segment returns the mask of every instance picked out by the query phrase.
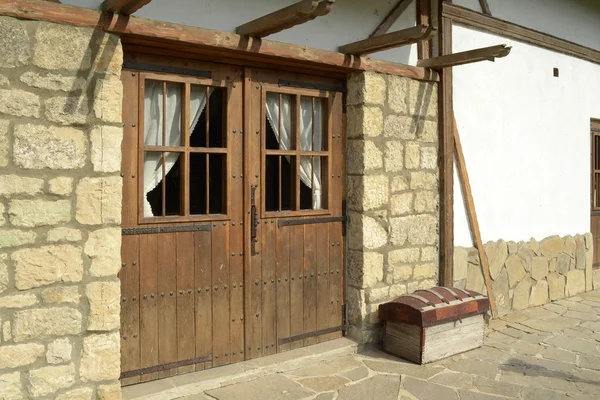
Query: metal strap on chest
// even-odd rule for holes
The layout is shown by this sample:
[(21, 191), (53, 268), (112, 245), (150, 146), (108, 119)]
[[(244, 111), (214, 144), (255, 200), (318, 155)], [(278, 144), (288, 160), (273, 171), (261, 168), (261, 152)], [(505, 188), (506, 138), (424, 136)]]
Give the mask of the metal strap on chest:
[(423, 297), (415, 294), (407, 294), (409, 295), (405, 295), (405, 297), (409, 297), (414, 298), (424, 303), (429, 306), (436, 307), (436, 305), (430, 302), (430, 301)]
[(446, 303), (447, 304), (449, 304), (449, 301), (442, 296), (442, 295), (435, 291), (431, 289), (421, 289), (421, 291), (424, 291), (430, 293), (434, 295), (442, 301)]
[(458, 294), (451, 289), (447, 287), (444, 287), (444, 289), (445, 289), (449, 292), (458, 300), (462, 302), (464, 300), (458, 296)]
[(463, 289), (458, 288), (454, 288), (457, 290), (463, 293), (469, 297), (469, 298), (473, 298), (473, 296), (467, 291)]

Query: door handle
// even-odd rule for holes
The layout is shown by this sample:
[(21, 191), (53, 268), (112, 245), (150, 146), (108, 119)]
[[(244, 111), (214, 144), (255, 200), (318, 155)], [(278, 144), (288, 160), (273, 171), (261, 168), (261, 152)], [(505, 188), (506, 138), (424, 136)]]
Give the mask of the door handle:
[(258, 216), (256, 208), (256, 199), (255, 201), (256, 193), (256, 189), (258, 185), (251, 185), (251, 208), (250, 212), (251, 216), (251, 245), (252, 255), (257, 255), (256, 248), (256, 242), (258, 241), (257, 236), (257, 227), (259, 223)]

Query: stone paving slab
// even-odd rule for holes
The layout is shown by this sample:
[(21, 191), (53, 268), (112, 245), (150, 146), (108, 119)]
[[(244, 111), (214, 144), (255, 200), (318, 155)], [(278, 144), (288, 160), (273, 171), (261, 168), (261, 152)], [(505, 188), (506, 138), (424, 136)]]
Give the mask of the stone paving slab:
[(424, 366), (416, 365), (375, 349), (363, 349), (336, 341), (320, 344), (317, 350), (311, 347), (243, 363), (135, 386), (124, 390), (124, 399), (171, 400), (252, 400), (256, 399), (353, 400), (495, 400), (503, 399), (534, 400), (600, 400), (600, 291), (594, 291), (491, 321), (486, 331), (485, 345), (481, 348)]

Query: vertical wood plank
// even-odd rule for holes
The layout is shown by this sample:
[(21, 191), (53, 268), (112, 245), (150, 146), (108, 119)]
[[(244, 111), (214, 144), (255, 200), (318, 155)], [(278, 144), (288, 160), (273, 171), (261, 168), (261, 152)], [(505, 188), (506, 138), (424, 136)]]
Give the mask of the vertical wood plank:
[[(194, 232), (194, 248), (195, 254), (194, 258), (196, 295), (195, 300), (195, 311), (196, 349), (195, 357), (201, 357), (206, 356), (212, 353), (212, 281), (211, 277), (212, 273), (212, 250), (211, 232)], [(202, 369), (212, 365), (212, 361), (204, 363), (204, 365), (197, 364), (196, 369)]]
[[(276, 257), (277, 277), (277, 300), (276, 298), (277, 307), (276, 311), (277, 315), (277, 339), (286, 338), (290, 336), (291, 308), (290, 310), (290, 227), (282, 227), (277, 230), (276, 244), (277, 253)], [(290, 350), (290, 343), (277, 346), (278, 352)]]
[[(336, 222), (331, 224), (330, 229), (330, 240), (333, 245), (330, 250), (329, 277), (329, 323), (331, 327), (337, 327), (342, 325), (343, 284), (344, 280), (343, 261), (343, 251), (342, 222)], [(334, 332), (327, 338), (332, 339), (340, 337), (343, 334), (340, 332)]]
[[(323, 224), (316, 229), (316, 266), (317, 272), (316, 276), (317, 290), (317, 294), (316, 298), (317, 304), (317, 330), (329, 328), (330, 308), (328, 305), (330, 300), (329, 289), (329, 277), (328, 277), (330, 258), (329, 252), (330, 248), (329, 227), (330, 224)], [(329, 335), (324, 335), (318, 338), (319, 341), (324, 341), (329, 339)]]
[[(122, 262), (124, 265), (121, 269), (119, 275), (121, 282), (121, 296), (126, 300), (121, 305), (121, 368), (123, 372), (135, 370), (140, 368), (140, 347), (139, 336), (140, 332), (139, 319), (139, 286), (139, 236), (136, 235), (122, 236)], [(140, 378), (137, 376), (121, 380), (123, 385), (131, 384), (139, 382)], [(136, 298), (135, 302), (132, 297)]]
[[(309, 333), (316, 330), (317, 322), (317, 308), (316, 299), (317, 295), (316, 272), (316, 226), (313, 224), (304, 225), (304, 266), (303, 264), (304, 274), (303, 278), (304, 286), (304, 333)], [(317, 339), (313, 337), (302, 340), (305, 346), (317, 343)]]
[[(176, 251), (177, 241), (175, 233), (167, 233), (165, 234), (157, 235), (157, 278), (157, 293), (156, 293), (158, 312), (158, 348), (159, 364), (165, 364), (177, 361), (177, 302), (175, 294), (177, 287), (177, 264)], [(172, 369), (167, 371), (162, 371), (158, 373), (158, 377), (162, 378), (174, 375), (177, 371)]]
[(262, 339), (263, 355), (268, 355), (276, 352), (276, 333), (277, 329), (276, 324), (277, 320), (276, 309), (276, 290), (275, 285), (276, 265), (276, 247), (275, 249), (276, 239), (275, 235), (276, 229), (274, 223), (275, 219), (263, 220), (262, 243), (262, 316)]
[[(195, 317), (194, 312), (195, 296), (194, 265), (194, 238), (192, 232), (176, 232), (177, 245), (176, 249), (177, 261), (176, 267), (177, 271), (177, 343), (178, 361), (187, 360), (191, 359), (195, 357)], [(178, 373), (187, 373), (195, 370), (195, 365), (178, 367)]]
[(251, 132), (255, 132), (258, 129), (256, 123), (257, 119), (252, 112), (256, 102), (255, 93), (259, 90), (254, 88), (251, 79), (252, 72), (250, 68), (244, 68), (243, 84), (244, 92), (244, 113), (243, 117), (244, 131), (249, 133), (243, 141), (244, 164), (243, 167), (244, 177), (243, 181), (244, 189), (243, 203), (244, 239), (244, 287), (243, 291), (244, 299), (244, 345), (243, 352), (245, 360), (250, 358), (251, 352), (250, 351), (253, 347), (253, 327), (255, 319), (253, 316), (254, 307), (252, 302), (253, 284), (252, 266), (254, 261), (251, 252), (252, 247), (251, 240), (251, 218), (250, 213), (251, 205), (250, 200), (251, 186), (252, 182), (250, 177), (252, 172), (250, 159), (253, 157), (251, 150), (253, 141)]
[[(417, 15), (417, 25), (430, 25), (431, 21), (431, 0), (417, 0), (416, 5)], [(427, 59), (431, 57), (432, 47), (432, 39), (425, 41), (420, 41), (417, 43), (418, 53), (418, 59), (420, 60)]]
[[(140, 235), (140, 293), (138, 299), (140, 306), (140, 368), (152, 367), (159, 364), (158, 349), (158, 313), (156, 297), (151, 297), (152, 294), (156, 294), (158, 286), (157, 281), (157, 235)], [(158, 373), (151, 373), (140, 376), (141, 382), (157, 379)]]
[(213, 340), (213, 365), (217, 366), (229, 363), (230, 351), (230, 328), (229, 324), (230, 318), (229, 295), (229, 228), (220, 222), (218, 223), (213, 223), (212, 234), (212, 279), (213, 293), (212, 310), (213, 322), (212, 326), (213, 330), (212, 334)]
[[(121, 226), (125, 228), (137, 226), (138, 183), (137, 178), (138, 162), (137, 158), (138, 152), (138, 116), (139, 110), (137, 101), (123, 101), (123, 119), (124, 123), (123, 130), (121, 171), (124, 175), (123, 180), (122, 199), (123, 197), (122, 210), (122, 217)], [(132, 71), (128, 70), (123, 70), (122, 74), (123, 90), (124, 96), (130, 97), (134, 100), (138, 93), (138, 88), (139, 74), (133, 75)]]
[[(303, 281), (304, 269), (304, 228), (301, 226), (290, 226), (290, 315), (291, 319), (290, 328), (290, 336), (295, 336), (304, 333), (304, 305), (303, 301), (304, 295)], [(302, 340), (290, 343), (290, 349), (294, 349), (303, 346)]]

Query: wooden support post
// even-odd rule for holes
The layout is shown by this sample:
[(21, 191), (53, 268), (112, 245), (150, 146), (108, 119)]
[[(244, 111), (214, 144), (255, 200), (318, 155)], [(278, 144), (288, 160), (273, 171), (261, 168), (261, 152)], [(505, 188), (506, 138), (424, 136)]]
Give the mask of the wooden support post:
[(479, 0), (482, 10), (483, 13), (489, 16), (492, 16), (491, 10), (487, 1), (488, 0)]
[(488, 260), (484, 250), (477, 218), (473, 197), (463, 152), (455, 117), (453, 115), (453, 132), (456, 157), (456, 162), (458, 175), (461, 182), (462, 191), (470, 226), (471, 233), (480, 258), (484, 280), (490, 302), (492, 317), (497, 317), (497, 312), (496, 301), (493, 291), (490, 274)]
[(468, 51), (445, 55), (424, 60), (419, 60), (417, 64), (419, 67), (430, 68), (444, 68), (457, 66), (482, 61), (493, 61), (497, 58), (502, 58), (507, 56), (511, 52), (511, 47), (504, 45), (497, 45)]
[[(416, 20), (417, 25), (432, 25), (431, 8), (431, 0), (417, 0), (416, 6)], [(431, 58), (432, 54), (432, 48), (433, 40), (422, 40), (417, 43), (418, 58), (419, 60)]]
[(152, 1), (150, 0), (106, 0), (102, 3), (101, 10), (114, 13), (117, 12), (123, 15), (130, 15), (142, 8), (145, 4), (146, 5)]
[(433, 27), (426, 25), (421, 25), (373, 37), (363, 40), (351, 43), (340, 47), (339, 51), (346, 54), (350, 54), (359, 56), (415, 43), (431, 38), (436, 31)]
[(389, 29), (404, 12), (412, 2), (414, 0), (399, 0), (397, 4), (390, 11), (383, 20), (373, 32), (369, 37), (373, 37), (381, 35), (386, 33)]
[(301, 24), (314, 19), (319, 16), (327, 15), (330, 12), (335, 0), (301, 0), (301, 1), (261, 17), (242, 25), (238, 26), (236, 30), (236, 34), (261, 38)]

